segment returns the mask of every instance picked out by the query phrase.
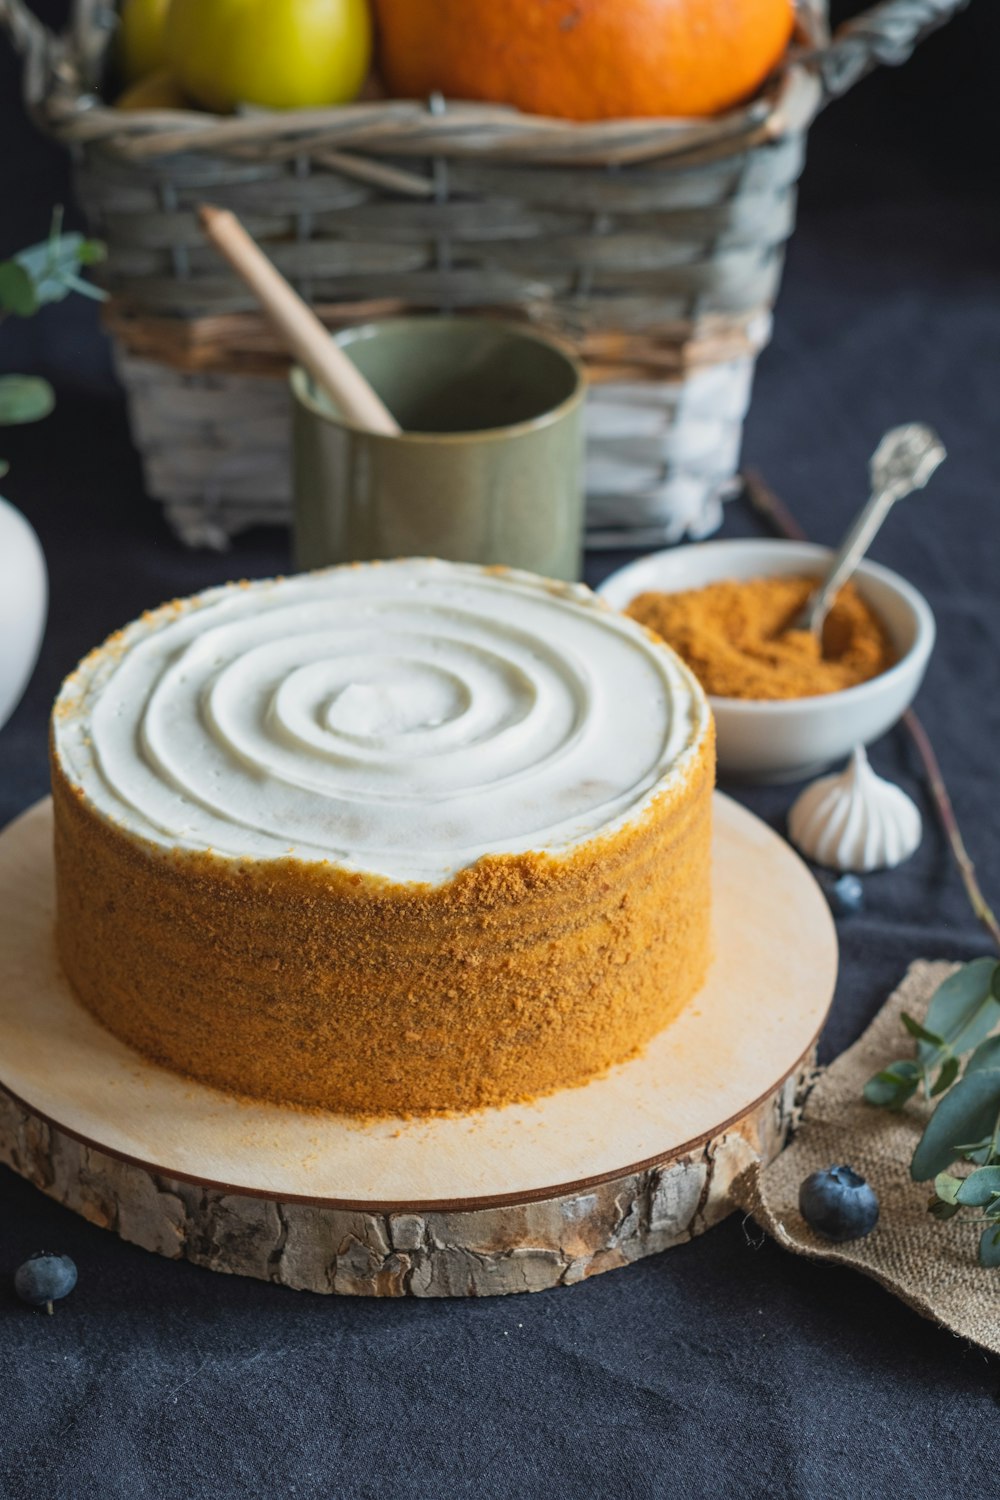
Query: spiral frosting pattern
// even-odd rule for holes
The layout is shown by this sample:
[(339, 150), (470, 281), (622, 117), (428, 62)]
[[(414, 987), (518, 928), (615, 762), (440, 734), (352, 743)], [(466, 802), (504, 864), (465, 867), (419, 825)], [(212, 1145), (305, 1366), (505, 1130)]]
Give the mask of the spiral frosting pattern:
[(398, 880), (440, 881), (487, 853), (564, 849), (613, 826), (683, 771), (708, 728), (708, 704), (687, 669), (632, 622), (605, 609), (586, 589), (432, 560), (403, 560), (217, 589), (146, 615), (89, 656), (62, 689), (54, 722), (56, 751), (67, 774), (102, 812), (148, 840), (222, 855), (322, 859)]

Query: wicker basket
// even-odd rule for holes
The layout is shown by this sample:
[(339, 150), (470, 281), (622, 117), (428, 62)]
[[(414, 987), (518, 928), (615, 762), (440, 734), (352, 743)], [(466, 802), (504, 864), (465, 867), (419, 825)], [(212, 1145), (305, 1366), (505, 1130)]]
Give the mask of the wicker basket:
[(221, 546), (244, 526), (287, 519), (290, 507), (286, 362), (241, 287), (203, 240), (194, 213), (201, 200), (231, 207), (332, 327), (398, 311), (472, 311), (524, 319), (577, 347), (588, 363), (588, 531), (592, 544), (652, 545), (713, 531), (735, 472), (755, 359), (767, 339), (809, 123), (820, 107), (878, 62), (902, 63), (922, 35), (944, 21), (967, 0), (885, 0), (828, 39), (823, 0), (799, 0), (800, 25), (786, 62), (760, 96), (709, 121), (639, 120), (575, 124), (469, 103), (374, 101), (333, 109), (220, 117), (184, 111), (122, 113), (104, 105), (96, 92), (116, 20), (112, 5), (77, 0), (68, 32), (57, 38), (18, 0), (0, 0), (0, 17), (25, 59), (25, 96), (39, 123), (73, 150), (78, 195), (96, 231), (108, 241), (109, 326), (150, 493), (163, 502), (174, 529), (191, 545)]

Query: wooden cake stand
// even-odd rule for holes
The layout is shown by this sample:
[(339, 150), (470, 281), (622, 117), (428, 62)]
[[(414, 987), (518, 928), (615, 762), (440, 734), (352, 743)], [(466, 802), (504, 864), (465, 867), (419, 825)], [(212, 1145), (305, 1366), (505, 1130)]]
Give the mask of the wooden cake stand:
[(731, 1211), (733, 1179), (755, 1158), (770, 1159), (781, 1149), (832, 998), (838, 952), (827, 902), (801, 860), (766, 825), (722, 795), (715, 803), (715, 958), (706, 986), (688, 1010), (655, 1039), (644, 1055), (592, 1083), (527, 1104), (446, 1119), (360, 1121), (243, 1101), (148, 1064), (109, 1033), (76, 1002), (54, 958), (50, 803), (35, 805), (0, 837), (0, 1158), (52, 1197), (124, 1239), (169, 1257), (313, 1291), (376, 1295), (460, 1296), (535, 1290), (576, 1281), (685, 1241)]

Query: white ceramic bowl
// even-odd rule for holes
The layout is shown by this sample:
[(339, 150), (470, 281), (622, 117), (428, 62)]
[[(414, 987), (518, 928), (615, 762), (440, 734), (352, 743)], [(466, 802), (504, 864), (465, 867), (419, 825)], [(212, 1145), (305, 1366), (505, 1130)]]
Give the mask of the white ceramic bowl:
[[(857, 588), (883, 619), (898, 653), (898, 663), (880, 676), (854, 687), (826, 695), (793, 700), (757, 701), (710, 697), (717, 724), (719, 774), (741, 781), (797, 781), (846, 756), (856, 744), (869, 744), (895, 724), (913, 700), (923, 678), (935, 638), (935, 619), (924, 597), (901, 577), (878, 564), (863, 562), (854, 577)], [(810, 543), (766, 539), (708, 542), (652, 553), (610, 575), (597, 591), (613, 608), (624, 609), (637, 594), (650, 590), (672, 592), (723, 580), (822, 571), (831, 550)]]

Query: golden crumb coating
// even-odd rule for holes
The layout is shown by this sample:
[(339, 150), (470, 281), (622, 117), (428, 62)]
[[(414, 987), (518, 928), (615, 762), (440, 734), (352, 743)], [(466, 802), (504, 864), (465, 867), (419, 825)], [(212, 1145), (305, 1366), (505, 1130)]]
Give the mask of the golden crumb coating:
[(240, 859), (156, 846), (101, 815), (53, 756), (59, 954), (80, 999), (113, 1033), (152, 1060), (207, 1083), (255, 1098), (362, 1115), (441, 1113), (508, 1103), (581, 1083), (635, 1054), (678, 1013), (703, 983), (709, 959), (711, 801), (715, 743), (709, 730), (690, 769), (625, 826), (559, 854), (488, 855), (441, 886), (402, 884), (298, 859)]

